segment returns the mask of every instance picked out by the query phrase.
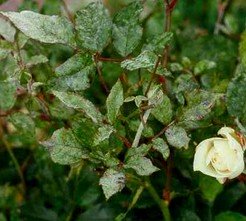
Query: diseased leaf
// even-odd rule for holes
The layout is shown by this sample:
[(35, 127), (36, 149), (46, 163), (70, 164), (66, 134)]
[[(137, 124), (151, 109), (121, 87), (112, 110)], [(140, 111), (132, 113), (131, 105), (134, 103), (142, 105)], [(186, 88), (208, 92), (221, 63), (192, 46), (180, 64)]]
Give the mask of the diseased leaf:
[(93, 145), (95, 134), (96, 134), (98, 130), (98, 126), (90, 119), (86, 118), (76, 117), (72, 119), (71, 124), (71, 129), (76, 137), (80, 142), (82, 147), (89, 148), (91, 149)]
[(222, 97), (223, 96), (222, 94), (218, 94), (205, 91), (194, 91), (188, 95), (188, 106), (184, 108), (183, 107), (183, 112), (180, 117), (180, 125), (181, 125), (186, 128), (191, 129), (195, 128), (199, 128), (203, 121), (204, 120), (208, 117), (212, 110), (212, 109), (215, 105), (216, 101)]
[(170, 43), (173, 37), (173, 33), (169, 32), (165, 32), (151, 38), (148, 42), (148, 44), (143, 47), (145, 51), (146, 50), (152, 51), (159, 55), (160, 54), (164, 53), (163, 52), (164, 47)]
[(227, 91), (227, 104), (228, 112), (231, 113), (229, 114), (238, 118), (242, 121), (243, 125), (246, 125), (246, 96), (245, 98), (246, 92), (246, 65), (244, 69), (244, 67), (241, 67), (240, 73), (235, 77), (229, 85)]
[(100, 144), (103, 141), (109, 138), (112, 133), (114, 132), (114, 128), (112, 126), (108, 125), (103, 125), (105, 126), (100, 127), (97, 132), (94, 139), (94, 144), (95, 146)]
[(88, 89), (90, 86), (90, 81), (89, 77), (92, 72), (94, 71), (94, 67), (90, 66), (72, 75), (65, 76), (61, 76), (57, 78), (55, 78), (49, 81), (49, 85), (53, 90), (66, 91), (82, 91)]
[(136, 48), (140, 41), (142, 36), (142, 29), (140, 25), (139, 24), (139, 16), (142, 10), (142, 4), (139, 2), (133, 2), (127, 6), (117, 13), (113, 20), (114, 22), (112, 35), (113, 37), (113, 43), (116, 50), (120, 55), (124, 57), (128, 55)]
[(121, 191), (125, 186), (125, 181), (126, 177), (125, 177), (124, 173), (117, 171), (113, 169), (109, 168), (108, 171), (107, 169), (101, 178), (99, 183), (102, 187), (105, 196), (107, 200), (108, 199), (113, 195), (116, 193)]
[(131, 157), (136, 157), (134, 156), (142, 157), (146, 155), (151, 147), (151, 146), (144, 144), (140, 145), (142, 146), (136, 147), (132, 147), (128, 150), (126, 155), (126, 159), (129, 159)]
[(80, 44), (83, 48), (88, 49), (94, 52), (101, 52), (107, 44), (109, 40), (111, 33), (112, 22), (109, 13), (100, 1), (91, 3), (86, 7), (82, 9), (76, 13), (75, 24), (75, 28), (77, 31), (78, 39)]
[(84, 147), (83, 149), (81, 145), (73, 133), (70, 129), (68, 130), (64, 128), (62, 128), (55, 131), (50, 139), (41, 143), (41, 144), (47, 148), (50, 154), (51, 158), (55, 163), (64, 164), (64, 165), (69, 164), (74, 164), (79, 162), (83, 159), (87, 159), (88, 157), (88, 152)]
[(6, 40), (10, 42), (14, 42), (15, 35), (16, 31), (14, 27), (8, 22), (10, 21), (7, 21), (4, 19), (0, 17), (0, 35)]
[(152, 148), (157, 151), (161, 153), (164, 159), (167, 160), (170, 154), (170, 151), (168, 146), (166, 142), (161, 138), (156, 138), (158, 139), (153, 140), (152, 144), (153, 144)]
[(128, 59), (122, 62), (121, 63), (121, 67), (131, 71), (142, 68), (153, 68), (156, 62), (157, 58), (157, 57), (153, 52), (149, 51), (143, 51), (140, 55), (135, 58), (131, 59)]
[(39, 64), (48, 62), (48, 58), (46, 56), (42, 55), (34, 55), (36, 56), (32, 56), (28, 61), (26, 65), (29, 67), (31, 67)]
[(187, 135), (186, 131), (181, 127), (177, 126), (171, 126), (166, 130), (165, 135), (169, 144), (177, 148), (187, 147), (190, 140), (190, 139)]
[(88, 54), (84, 53), (83, 54), (77, 53), (79, 54), (76, 54), (70, 58), (65, 62), (59, 66), (55, 69), (55, 73), (59, 78), (59, 76), (63, 76), (72, 75), (77, 73), (81, 71), (85, 68), (92, 66), (94, 66), (93, 64), (92, 56)]
[(142, 157), (137, 155), (129, 158), (124, 166), (125, 169), (134, 169), (138, 175), (143, 176), (148, 176), (155, 172), (159, 170), (159, 169), (152, 164), (151, 160), (145, 157)]
[(12, 81), (0, 81), (0, 109), (5, 111), (12, 108), (14, 106), (16, 99), (16, 92), (17, 88), (15, 83)]
[(118, 80), (114, 86), (112, 88), (109, 95), (106, 101), (107, 112), (107, 116), (110, 123), (114, 123), (116, 119), (119, 112), (120, 108), (124, 102), (123, 91), (122, 85), (120, 81)]
[(66, 105), (69, 107), (76, 109), (81, 109), (87, 116), (93, 120), (93, 122), (98, 123), (102, 122), (103, 117), (101, 113), (97, 109), (94, 105), (93, 103), (88, 100), (87, 100), (81, 96), (77, 95), (73, 93), (69, 93), (56, 91), (53, 91), (53, 94), (58, 98)]
[(152, 109), (151, 114), (159, 121), (165, 125), (169, 123), (171, 121), (172, 117), (172, 105), (170, 100), (164, 93), (163, 98), (163, 99), (161, 103)]
[(27, 36), (35, 40), (45, 43), (59, 43), (68, 45), (73, 46), (75, 45), (74, 39), (73, 26), (66, 18), (57, 16), (50, 16), (44, 15), (30, 11), (23, 11), (21, 12), (1, 12), (1, 14), (9, 18), (17, 28)]
[(35, 133), (35, 124), (31, 117), (23, 113), (19, 112), (18, 112), (11, 115), (10, 115), (9, 119), (14, 125), (17, 129), (24, 132)]

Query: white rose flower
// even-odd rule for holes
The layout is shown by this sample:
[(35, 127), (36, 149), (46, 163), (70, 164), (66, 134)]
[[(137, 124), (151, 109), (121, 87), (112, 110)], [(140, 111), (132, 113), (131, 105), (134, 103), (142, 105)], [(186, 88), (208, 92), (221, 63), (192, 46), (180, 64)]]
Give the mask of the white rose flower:
[(201, 142), (196, 148), (196, 152), (194, 158), (193, 167), (194, 171), (200, 171), (205, 174), (216, 178), (220, 183), (224, 183), (227, 178), (232, 179), (236, 177), (242, 173), (245, 167), (244, 160), (244, 151), (245, 147), (244, 142), (240, 143), (240, 139), (232, 128), (228, 127), (223, 127), (218, 131), (218, 135), (220, 135), (224, 138), (216, 137), (208, 139)]

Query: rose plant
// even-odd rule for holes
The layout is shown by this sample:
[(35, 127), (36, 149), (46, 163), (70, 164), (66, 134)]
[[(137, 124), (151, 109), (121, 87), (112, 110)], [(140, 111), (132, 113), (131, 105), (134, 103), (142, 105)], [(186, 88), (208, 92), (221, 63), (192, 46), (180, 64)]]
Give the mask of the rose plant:
[(246, 92), (246, 68), (245, 1), (204, 1), (150, 0), (88, 1), (76, 0), (76, 4), (70, 4), (66, 1), (44, 1), (43, 7), (33, 1), (25, 0), (18, 12), (1, 11), (0, 24), (0, 220), (27, 220), (65, 221), (122, 220), (227, 221), (245, 221), (245, 179)]

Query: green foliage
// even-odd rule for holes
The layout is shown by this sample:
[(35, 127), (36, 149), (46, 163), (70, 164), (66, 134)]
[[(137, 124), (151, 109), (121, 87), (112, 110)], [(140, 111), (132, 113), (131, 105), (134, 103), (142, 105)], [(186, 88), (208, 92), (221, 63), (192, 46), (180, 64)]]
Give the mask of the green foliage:
[(213, 0), (181, 1), (169, 0), (169, 8), (159, 0), (133, 1), (125, 0), (91, 1), (76, 0), (66, 1), (49, 0), (40, 2), (24, 0), (17, 11), (1, 12), (0, 27), (0, 221), (38, 220), (61, 221), (129, 220), (156, 220), (175, 221), (222, 221), (245, 221), (245, 173), (232, 180), (228, 179), (223, 186), (216, 179), (194, 171), (192, 164), (197, 145), (203, 140), (217, 136), (217, 131), (224, 126), (229, 126), (236, 131), (235, 138), (243, 145), (246, 125), (246, 98), (245, 24), (246, 4), (243, 0), (231, 1), (218, 19), (218, 9), (224, 8)]

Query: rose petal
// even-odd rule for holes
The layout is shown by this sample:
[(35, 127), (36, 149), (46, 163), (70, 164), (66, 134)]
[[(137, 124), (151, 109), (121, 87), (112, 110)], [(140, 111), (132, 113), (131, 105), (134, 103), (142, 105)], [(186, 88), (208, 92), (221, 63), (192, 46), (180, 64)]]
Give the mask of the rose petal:
[(193, 170), (196, 171), (200, 171), (205, 174), (210, 176), (215, 177), (223, 178), (225, 177), (217, 173), (211, 165), (212, 164), (208, 165), (206, 164), (206, 160), (208, 156), (208, 154), (213, 145), (214, 140), (220, 140), (224, 138), (211, 138), (203, 141), (197, 146), (195, 156), (194, 155)]

